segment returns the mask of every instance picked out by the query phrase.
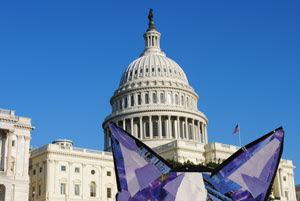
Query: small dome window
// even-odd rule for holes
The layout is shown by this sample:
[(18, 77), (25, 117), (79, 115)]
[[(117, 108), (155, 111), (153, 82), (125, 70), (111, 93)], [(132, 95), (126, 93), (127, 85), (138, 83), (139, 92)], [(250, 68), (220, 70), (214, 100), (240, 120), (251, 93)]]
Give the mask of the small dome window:
[(175, 75), (176, 74), (176, 70), (174, 70)]
[(173, 70), (169, 69), (169, 72), (172, 73), (172, 71)]
[(137, 74), (137, 70), (135, 70), (135, 76)]
[(143, 73), (143, 69), (140, 69), (140, 73)]
[(148, 73), (148, 68), (146, 68), (146, 72)]
[(166, 68), (164, 68), (164, 72), (166, 72)]
[(160, 68), (158, 68), (158, 72), (160, 72)]
[(154, 72), (154, 68), (152, 68), (152, 72)]

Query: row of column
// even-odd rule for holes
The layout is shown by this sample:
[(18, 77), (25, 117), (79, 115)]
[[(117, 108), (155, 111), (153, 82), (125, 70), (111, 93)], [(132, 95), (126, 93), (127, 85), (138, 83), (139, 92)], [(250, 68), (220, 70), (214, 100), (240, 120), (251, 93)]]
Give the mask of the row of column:
[[(130, 133), (134, 136), (142, 140), (145, 139), (183, 139), (202, 143), (207, 144), (207, 125), (203, 122), (197, 119), (190, 118), (177, 116), (153, 115), (155, 116), (150, 116), (134, 117), (126, 119), (120, 120), (116, 120), (117, 125), (123, 129)], [(105, 148), (110, 147), (109, 132), (110, 132), (108, 127), (104, 128), (105, 136)]]
[[(15, 174), (20, 176), (24, 176), (28, 174), (29, 149), (29, 147), (30, 137), (23, 136), (17, 135), (14, 138), (14, 130), (2, 130), (2, 133), (0, 143), (0, 171), (5, 171), (7, 175), (10, 175)], [(15, 150), (13, 153), (13, 149)]]

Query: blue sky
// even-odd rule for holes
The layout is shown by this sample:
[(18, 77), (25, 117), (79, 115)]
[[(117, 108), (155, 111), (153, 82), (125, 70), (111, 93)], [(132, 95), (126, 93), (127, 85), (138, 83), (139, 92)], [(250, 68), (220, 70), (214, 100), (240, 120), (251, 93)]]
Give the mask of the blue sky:
[(153, 8), (156, 27), (162, 34), (161, 45), (163, 51), (180, 65), (186, 73), (190, 84), (199, 95), (198, 108), (209, 118), (208, 135), (209, 142), (215, 141), (238, 146), (238, 136), (231, 134), (237, 122), (240, 122), (242, 141), (245, 144), (282, 125), (286, 132), (285, 146), (283, 158), (294, 160), (296, 183), (300, 183), (299, 131), (300, 113), (300, 20), (300, 1), (192, 1), (84, 1), (54, 1), (0, 1), (0, 67), (1, 79), (0, 108), (15, 110), (17, 115), (30, 117), (36, 129), (32, 133), (31, 145), (37, 148), (59, 138), (66, 138), (74, 141), (74, 146), (95, 149), (103, 149), (103, 134), (101, 124), (104, 119), (111, 111), (109, 99), (117, 88), (123, 71), (144, 49), (143, 34), (147, 28), (149, 8)]

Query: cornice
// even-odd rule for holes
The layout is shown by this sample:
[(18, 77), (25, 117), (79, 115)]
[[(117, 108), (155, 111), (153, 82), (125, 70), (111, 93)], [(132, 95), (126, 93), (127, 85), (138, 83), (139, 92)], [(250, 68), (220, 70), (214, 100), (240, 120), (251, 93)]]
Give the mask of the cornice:
[[(139, 114), (153, 112), (175, 112), (183, 114), (189, 114), (197, 116), (205, 120), (206, 124), (208, 123), (208, 120), (205, 115), (201, 112), (200, 111), (196, 112), (183, 110), (169, 109), (158, 109), (154, 107), (153, 109), (142, 109), (144, 108), (137, 109), (133, 111), (127, 111), (123, 113), (113, 114), (110, 115), (106, 117), (102, 125), (103, 129), (105, 124), (113, 119), (136, 114)], [(151, 116), (145, 114), (140, 116)], [(170, 116), (172, 116), (171, 114)]]

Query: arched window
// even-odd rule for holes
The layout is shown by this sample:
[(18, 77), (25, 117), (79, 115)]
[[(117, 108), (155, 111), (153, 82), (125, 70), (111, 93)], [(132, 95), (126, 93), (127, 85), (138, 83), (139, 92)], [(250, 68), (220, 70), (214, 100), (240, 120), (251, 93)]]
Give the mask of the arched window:
[(124, 99), (124, 108), (127, 108), (128, 106), (128, 100), (126, 96)]
[(189, 98), (187, 96), (186, 100), (186, 104), (188, 108), (189, 106)]
[(134, 106), (134, 94), (131, 94), (131, 106)]
[(96, 197), (96, 186), (95, 182), (91, 182), (90, 187), (90, 197)]
[(162, 103), (166, 102), (164, 100), (164, 94), (162, 93), (160, 93), (160, 102)]
[(157, 101), (157, 97), (156, 93), (153, 93), (153, 103), (155, 103), (156, 105)]
[(175, 94), (175, 102), (178, 106), (179, 103), (178, 94)]
[(149, 94), (147, 92), (145, 95), (145, 104), (149, 104)]
[(141, 93), (139, 93), (138, 96), (138, 105), (141, 105), (142, 100), (141, 97)]
[(119, 109), (122, 110), (122, 99), (120, 99), (119, 102)]

